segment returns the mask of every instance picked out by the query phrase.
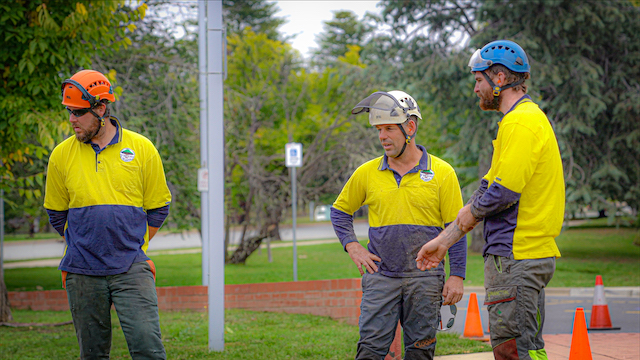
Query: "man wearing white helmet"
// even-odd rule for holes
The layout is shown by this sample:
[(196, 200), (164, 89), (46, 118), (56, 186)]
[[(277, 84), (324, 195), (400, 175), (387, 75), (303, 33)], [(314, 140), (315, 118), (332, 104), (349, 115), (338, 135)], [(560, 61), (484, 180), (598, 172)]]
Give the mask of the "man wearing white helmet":
[[(445, 282), (444, 261), (430, 271), (421, 271), (414, 265), (415, 258), (422, 245), (434, 238), (455, 218), (463, 203), (458, 180), (454, 170), (448, 163), (430, 154), (414, 141), (421, 116), (418, 105), (412, 97), (401, 91), (379, 92), (372, 94), (356, 105), (351, 114), (369, 112), (369, 123), (378, 130), (379, 140), (384, 150), (384, 155), (366, 162), (355, 170), (331, 208), (331, 220), (337, 236), (362, 275), (362, 299), (359, 323), (360, 331), (356, 359), (384, 359), (393, 340), (398, 320), (404, 329), (405, 359), (433, 359), (436, 343), (436, 332), (439, 326), (441, 305), (454, 305), (461, 299), (466, 268), (466, 240), (459, 242), (450, 249), (450, 278)], [(369, 241), (366, 250), (357, 240), (353, 227), (353, 215), (362, 205), (369, 205)]]
[(565, 202), (565, 189), (562, 164), (557, 140), (550, 122), (544, 113), (527, 94), (526, 80), (530, 78), (530, 67), (526, 53), (517, 43), (507, 40), (499, 40), (489, 43), (474, 53), (469, 62), (469, 66), (476, 79), (475, 92), (480, 100), (480, 109), (502, 112), (505, 116), (498, 122), (499, 129), (493, 144), (491, 167), (467, 205), (461, 210), (453, 224), (435, 239), (424, 246), (416, 259), (419, 268), (428, 270), (443, 258), (447, 248), (469, 231), (480, 221), (484, 220), (484, 236), (486, 243), (483, 249), (486, 298), (493, 351), (496, 360), (547, 360), (542, 333), (545, 316), (545, 288), (555, 272), (555, 258), (561, 256), (554, 238), (559, 235), (562, 226)]

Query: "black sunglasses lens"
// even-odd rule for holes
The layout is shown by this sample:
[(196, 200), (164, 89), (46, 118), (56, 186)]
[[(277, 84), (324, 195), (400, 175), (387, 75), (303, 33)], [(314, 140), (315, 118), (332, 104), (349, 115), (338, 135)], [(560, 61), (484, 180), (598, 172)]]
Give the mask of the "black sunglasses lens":
[(66, 108), (69, 113), (69, 114), (73, 114), (74, 116), (79, 117), (84, 115), (90, 110), (89, 108), (79, 109), (74, 110), (67, 107), (68, 108)]
[(454, 322), (454, 320), (456, 319), (452, 318), (447, 322), (447, 328), (451, 328), (453, 326)]
[(457, 307), (454, 305), (450, 305), (450, 310), (451, 314), (455, 316), (457, 313)]

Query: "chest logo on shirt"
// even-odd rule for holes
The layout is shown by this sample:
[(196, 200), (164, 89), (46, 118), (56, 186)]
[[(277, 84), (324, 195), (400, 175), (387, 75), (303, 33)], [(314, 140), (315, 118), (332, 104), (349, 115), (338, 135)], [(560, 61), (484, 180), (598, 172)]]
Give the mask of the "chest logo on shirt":
[(420, 177), (423, 181), (428, 182), (432, 180), (434, 176), (434, 172), (431, 170), (421, 170), (420, 173)]
[(129, 148), (125, 148), (120, 151), (120, 155), (121, 159), (125, 162), (131, 162), (135, 157), (135, 153)]

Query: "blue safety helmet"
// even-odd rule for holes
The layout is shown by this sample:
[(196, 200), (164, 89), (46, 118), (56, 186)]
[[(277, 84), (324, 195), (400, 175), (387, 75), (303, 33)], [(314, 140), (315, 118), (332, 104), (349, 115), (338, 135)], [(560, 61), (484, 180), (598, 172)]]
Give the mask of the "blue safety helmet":
[(506, 40), (499, 40), (488, 43), (481, 49), (476, 50), (470, 60), (468, 65), (472, 72), (483, 71), (495, 64), (500, 64), (505, 66), (513, 72), (521, 73), (530, 72), (530, 65), (526, 53), (519, 45), (512, 41)]

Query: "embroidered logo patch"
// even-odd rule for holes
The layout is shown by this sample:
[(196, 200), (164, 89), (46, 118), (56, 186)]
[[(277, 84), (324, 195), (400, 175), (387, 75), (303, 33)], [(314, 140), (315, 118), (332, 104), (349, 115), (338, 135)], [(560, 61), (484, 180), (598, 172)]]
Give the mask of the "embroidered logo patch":
[(420, 173), (420, 177), (423, 181), (428, 182), (432, 180), (434, 176), (434, 172), (431, 170), (421, 170)]
[(135, 158), (135, 154), (132, 149), (127, 148), (125, 148), (120, 151), (120, 155), (121, 159), (125, 162), (129, 162), (133, 160)]

